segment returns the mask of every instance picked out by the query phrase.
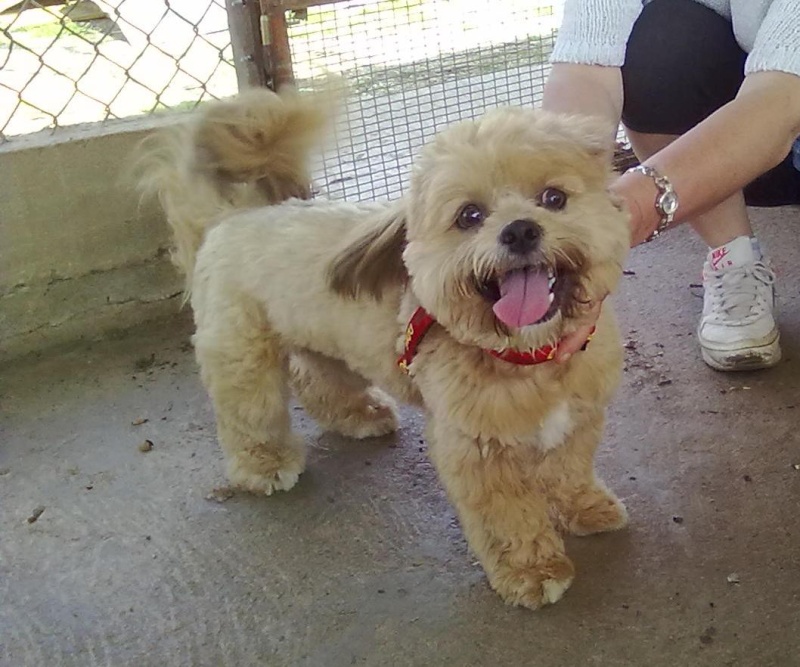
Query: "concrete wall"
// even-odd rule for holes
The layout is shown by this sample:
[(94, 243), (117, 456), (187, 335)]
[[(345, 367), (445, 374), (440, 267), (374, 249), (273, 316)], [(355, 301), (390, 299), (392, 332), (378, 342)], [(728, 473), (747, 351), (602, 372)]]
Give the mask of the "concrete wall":
[(100, 336), (144, 320), (179, 311), (181, 280), (167, 258), (167, 228), (157, 206), (152, 202), (140, 204), (137, 194), (123, 176), (135, 146), (149, 131), (172, 120), (175, 116), (83, 126), (15, 138), (0, 147), (0, 360), (67, 341)]
[[(173, 114), (73, 128), (16, 138), (0, 147), (0, 359), (74, 339), (99, 336), (135, 323), (179, 311), (181, 284), (166, 255), (167, 229), (159, 210), (151, 203), (140, 206), (135, 192), (120, 180), (133, 148), (148, 132), (177, 118)], [(335, 146), (324, 155), (325, 168), (316, 172), (315, 185), (327, 196), (354, 200), (397, 197), (414, 153), (435, 130), (462, 117), (473, 117), (494, 106), (519, 103), (520, 91), (512, 86), (499, 86), (494, 73), (417, 89), (411, 97), (404, 93), (354, 99), (346, 114), (348, 129), (336, 137)], [(541, 81), (541, 65), (506, 70), (508, 80)], [(533, 104), (541, 93), (538, 88), (525, 93)], [(448, 104), (455, 94), (460, 105)]]

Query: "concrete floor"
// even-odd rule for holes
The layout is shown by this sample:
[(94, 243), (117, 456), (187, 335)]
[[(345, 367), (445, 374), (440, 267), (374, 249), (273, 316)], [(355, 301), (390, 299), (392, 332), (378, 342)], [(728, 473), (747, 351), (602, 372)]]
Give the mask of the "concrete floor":
[[(3, 368), (0, 385), (0, 663), (4, 667), (74, 665), (198, 666), (485, 665), (688, 667), (800, 665), (800, 483), (798, 429), (800, 410), (800, 249), (797, 244), (798, 210), (754, 214), (780, 274), (784, 363), (767, 373), (720, 375), (702, 365), (692, 335), (700, 307), (700, 245), (684, 230), (634, 252), (617, 303), (628, 348), (625, 380), (612, 409), (598, 468), (631, 510), (630, 528), (618, 534), (569, 540), (568, 548), (578, 567), (577, 581), (559, 604), (539, 612), (507, 608), (489, 588), (470, 554), (425, 454), (420, 416), (408, 411), (399, 436), (356, 443), (322, 433), (297, 409), (296, 421), (314, 445), (309, 468), (294, 491), (269, 498), (237, 495), (223, 503), (205, 498), (224, 481), (209, 403), (200, 385), (190, 349), (187, 317), (145, 326), (125, 336), (23, 359)], [(145, 438), (153, 442), (152, 452), (138, 450)], [(45, 509), (34, 523), (28, 521), (36, 507)]]

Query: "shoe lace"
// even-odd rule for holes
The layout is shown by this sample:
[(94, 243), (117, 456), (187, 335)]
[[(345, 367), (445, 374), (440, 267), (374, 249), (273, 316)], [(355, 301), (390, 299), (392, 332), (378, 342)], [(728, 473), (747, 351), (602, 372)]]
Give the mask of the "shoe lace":
[(718, 324), (730, 324), (733, 319), (738, 324), (747, 324), (756, 320), (772, 309), (774, 274), (772, 270), (761, 261), (746, 266), (719, 271), (706, 270), (705, 275), (705, 291), (707, 302), (707, 311), (706, 320)]

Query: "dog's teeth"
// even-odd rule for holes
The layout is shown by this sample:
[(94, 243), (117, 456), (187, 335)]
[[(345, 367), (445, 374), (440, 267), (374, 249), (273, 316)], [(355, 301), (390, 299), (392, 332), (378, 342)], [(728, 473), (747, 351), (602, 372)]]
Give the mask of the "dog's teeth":
[(549, 274), (548, 282), (548, 286), (551, 290), (552, 289), (556, 281), (556, 279), (555, 275), (551, 272)]
[(551, 292), (549, 295), (548, 300), (549, 298), (549, 303), (552, 304), (554, 300), (555, 295)]

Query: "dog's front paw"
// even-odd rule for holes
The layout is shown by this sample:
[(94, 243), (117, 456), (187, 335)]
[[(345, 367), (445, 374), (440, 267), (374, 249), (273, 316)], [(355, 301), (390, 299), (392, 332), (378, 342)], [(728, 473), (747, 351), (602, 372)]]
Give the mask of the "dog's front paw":
[(253, 492), (270, 495), (275, 491), (288, 491), (296, 484), (305, 467), (305, 446), (301, 438), (293, 435), (288, 442), (277, 447), (273, 444), (256, 446), (239, 451), (227, 458), (227, 472), (229, 480), (234, 487)]
[(565, 555), (560, 554), (526, 567), (518, 566), (502, 563), (498, 564), (493, 572), (488, 573), (491, 586), (507, 604), (535, 609), (557, 602), (562, 597), (573, 581), (575, 572), (573, 564)]
[(618, 530), (626, 526), (628, 521), (627, 511), (619, 499), (610, 492), (600, 488), (587, 491), (575, 497), (572, 503), (572, 510), (567, 519), (566, 530), (573, 535), (582, 536), (598, 533)]

